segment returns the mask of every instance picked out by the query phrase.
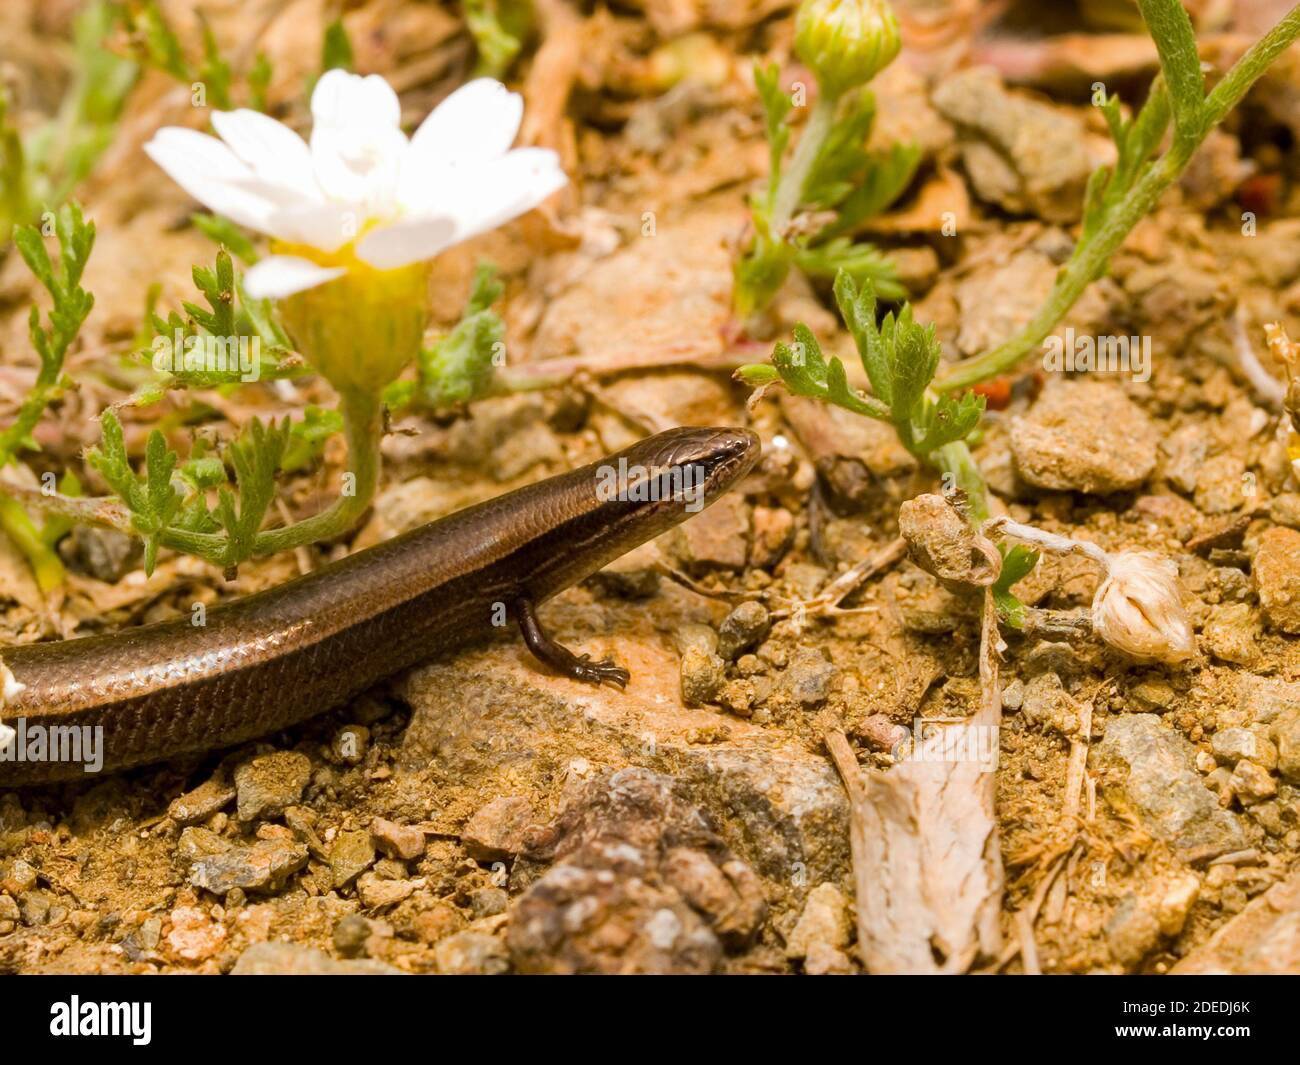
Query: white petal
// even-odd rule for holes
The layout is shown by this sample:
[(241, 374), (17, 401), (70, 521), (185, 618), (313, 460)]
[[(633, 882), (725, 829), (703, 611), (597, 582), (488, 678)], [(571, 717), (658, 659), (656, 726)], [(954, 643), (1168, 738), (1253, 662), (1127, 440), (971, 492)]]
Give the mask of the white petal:
[(331, 252), (354, 240), (366, 220), (366, 211), (358, 205), (333, 201), (321, 203), (281, 208), (270, 213), (267, 219), (268, 230), (280, 239), (290, 243), (303, 244)]
[(479, 78), (457, 89), (429, 114), (414, 134), (411, 141), (415, 156), (428, 159), (431, 163), (481, 162), (504, 154), (513, 143), (522, 119), (524, 102), (520, 95), (511, 92), (501, 83), (489, 78)]
[(458, 242), (490, 230), (534, 208), (567, 183), (567, 178), (554, 151), (537, 148), (523, 148), (511, 151), (497, 161), (455, 183), (443, 193), (438, 193), (441, 208), (456, 217)]
[(191, 130), (174, 128), (161, 129), (144, 147), (145, 153), (194, 199), (238, 223), (267, 233), (267, 217), (282, 197), (282, 191), (258, 181), (251, 171), (219, 140)]
[(280, 298), (309, 289), (338, 277), (346, 272), (341, 268), (326, 268), (302, 258), (290, 256), (271, 256), (261, 260), (249, 269), (244, 278), (245, 288), (249, 296), (255, 299)]
[(395, 205), (398, 185), (409, 146), (404, 134), (398, 128), (372, 124), (369, 128), (316, 125), (311, 136), (311, 148), (315, 178), (321, 189), (331, 198), (363, 204), (372, 217), (390, 213)]
[(455, 223), (445, 216), (417, 219), (403, 220), (389, 226), (372, 230), (359, 243), (356, 250), (359, 258), (378, 269), (392, 269), (433, 257), (458, 239)]
[(396, 129), (400, 127), (400, 103), (396, 94), (384, 78), (374, 75), (363, 77), (335, 68), (323, 74), (317, 83), (312, 95), (311, 108), (315, 125), (326, 125), (340, 127), (371, 127), (382, 125)]
[(214, 128), (239, 159), (250, 168), (256, 177), (268, 183), (291, 189), (299, 195), (316, 201), (321, 197), (313, 177), (311, 153), (305, 141), (295, 132), (269, 116), (249, 109), (240, 109), (232, 112), (214, 112), (211, 119)]

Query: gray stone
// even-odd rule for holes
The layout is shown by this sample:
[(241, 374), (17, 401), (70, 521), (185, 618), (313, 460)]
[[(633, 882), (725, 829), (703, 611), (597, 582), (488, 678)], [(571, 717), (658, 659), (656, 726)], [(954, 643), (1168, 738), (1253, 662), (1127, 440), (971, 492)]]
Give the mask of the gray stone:
[(305, 755), (290, 751), (281, 751), (255, 757), (237, 766), (234, 773), (234, 780), (237, 793), (237, 814), (240, 820), (247, 822), (261, 818), (278, 817), (287, 807), (298, 804), (311, 777), (311, 762)]
[(749, 649), (762, 640), (768, 633), (771, 623), (769, 611), (760, 602), (748, 601), (738, 605), (728, 614), (719, 627), (718, 654), (729, 660), (735, 659), (741, 652)]
[(444, 938), (435, 945), (434, 953), (439, 972), (445, 975), (501, 975), (507, 973), (510, 967), (509, 955), (503, 942), (495, 936), (473, 931), (464, 931)]
[(1136, 966), (1156, 946), (1160, 936), (1160, 926), (1157, 917), (1148, 911), (1136, 897), (1130, 893), (1122, 898), (1106, 924), (1105, 933), (1112, 954), (1118, 962), (1128, 968)]
[(782, 678), (782, 685), (794, 700), (806, 707), (815, 707), (824, 702), (829, 695), (830, 685), (835, 673), (835, 667), (820, 649), (800, 647), (794, 654)]
[(378, 849), (388, 857), (406, 860), (413, 860), (421, 856), (425, 850), (425, 836), (423, 830), (412, 826), (401, 825), (383, 818), (375, 818), (370, 824), (370, 832), (372, 840)]
[(222, 896), (236, 888), (246, 891), (269, 891), (277, 889), (290, 876), (305, 866), (309, 857), (306, 846), (282, 840), (260, 840), (247, 847), (235, 846), (220, 853), (198, 858), (190, 867), (189, 882), (195, 886)]
[(1277, 747), (1277, 767), (1282, 777), (1291, 784), (1300, 784), (1300, 708), (1294, 708), (1286, 711), (1275, 720), (1272, 727), (1272, 735)]
[(681, 656), (681, 691), (683, 702), (688, 706), (699, 706), (714, 701), (725, 680), (725, 665), (722, 658), (697, 646), (690, 646)]
[(1253, 731), (1239, 726), (1218, 730), (1211, 739), (1211, 750), (1216, 760), (1221, 764), (1234, 765), (1243, 758), (1255, 758), (1259, 745), (1258, 738)]
[(842, 951), (848, 946), (851, 930), (848, 902), (841, 890), (834, 884), (822, 883), (810, 891), (802, 913), (786, 942), (785, 953), (787, 958), (799, 960), (808, 956), (817, 944)]
[(1186, 860), (1204, 860), (1247, 846), (1246, 836), (1236, 816), (1220, 806), (1194, 769), (1195, 748), (1179, 734), (1161, 724), (1161, 718), (1151, 714), (1130, 714), (1109, 720), (1103, 741), (1092, 750), (1091, 757), (1107, 801), (1119, 811), (1135, 814), (1151, 834), (1172, 846)]
[(375, 849), (369, 833), (361, 830), (339, 831), (329, 845), (328, 860), (332, 874), (334, 888), (341, 888), (350, 884), (375, 862)]
[(1252, 570), (1261, 606), (1268, 621), (1278, 631), (1289, 634), (1300, 634), (1300, 531), (1288, 528), (1276, 527), (1265, 530), (1260, 539)]
[(180, 825), (184, 826), (198, 824), (221, 810), (236, 797), (235, 787), (220, 775), (209, 779), (196, 788), (172, 801), (168, 809), (168, 815)]
[(1242, 675), (1239, 682), (1239, 706), (1248, 721), (1257, 724), (1268, 724), (1287, 714), (1300, 712), (1300, 683), (1283, 681), (1279, 679)]

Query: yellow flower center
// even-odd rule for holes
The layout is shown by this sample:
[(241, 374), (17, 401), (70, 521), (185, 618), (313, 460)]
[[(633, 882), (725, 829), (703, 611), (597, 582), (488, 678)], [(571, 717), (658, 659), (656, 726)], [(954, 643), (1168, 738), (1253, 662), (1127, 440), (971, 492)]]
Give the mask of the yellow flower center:
[(424, 261), (389, 270), (378, 269), (357, 258), (354, 242), (330, 253), (314, 247), (277, 241), (272, 245), (275, 253), (300, 257), (328, 268), (342, 267), (346, 272), (342, 276), (279, 301), (286, 327), (302, 355), (341, 392), (376, 394), (398, 377), (419, 351), (428, 317), (428, 282), (431, 264)]

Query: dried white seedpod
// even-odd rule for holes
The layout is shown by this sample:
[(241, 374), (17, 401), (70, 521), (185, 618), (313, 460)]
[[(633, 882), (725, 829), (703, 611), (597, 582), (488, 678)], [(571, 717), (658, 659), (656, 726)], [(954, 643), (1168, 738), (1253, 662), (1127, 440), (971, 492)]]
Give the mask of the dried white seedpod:
[(1107, 556), (1108, 573), (1094, 596), (1091, 613), (1094, 631), (1107, 643), (1138, 661), (1175, 664), (1195, 656), (1196, 646), (1191, 624), (1183, 605), (1176, 564), (1169, 559), (1153, 552), (1133, 551)]

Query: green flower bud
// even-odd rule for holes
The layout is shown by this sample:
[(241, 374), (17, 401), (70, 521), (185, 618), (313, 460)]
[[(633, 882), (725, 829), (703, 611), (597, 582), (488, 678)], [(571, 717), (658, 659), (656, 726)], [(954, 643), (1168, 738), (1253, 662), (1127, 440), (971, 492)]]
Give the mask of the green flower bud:
[(824, 92), (837, 95), (869, 81), (896, 57), (901, 47), (900, 31), (893, 11), (885, 0), (803, 0), (797, 12), (795, 50), (802, 62), (814, 72)]

